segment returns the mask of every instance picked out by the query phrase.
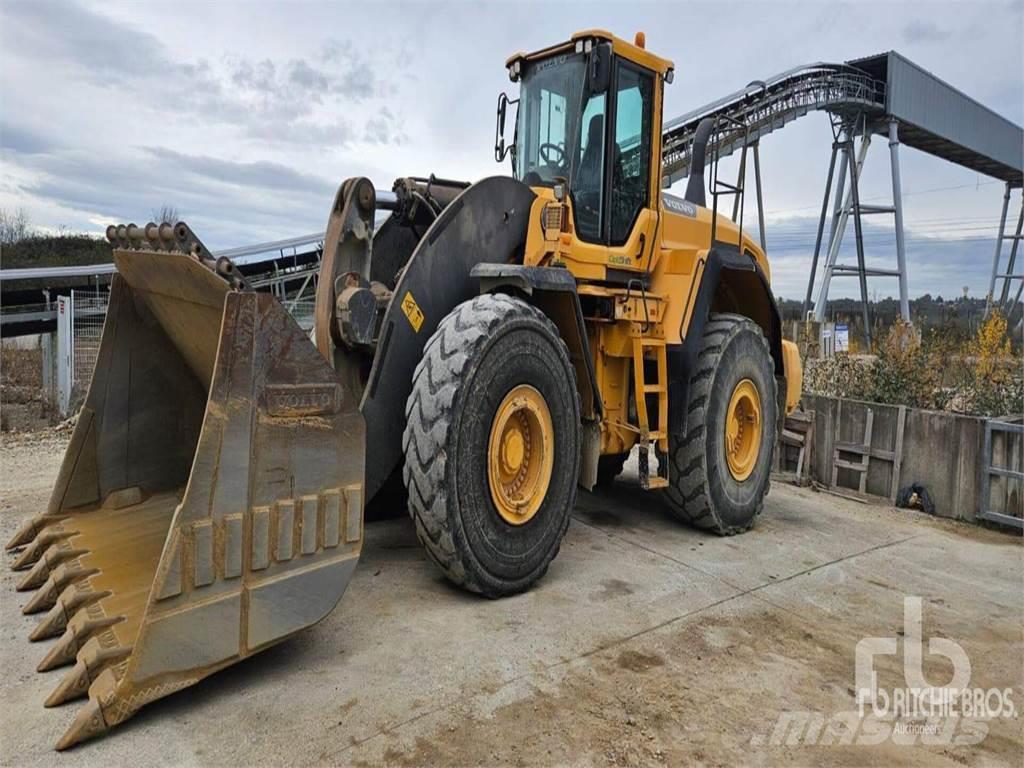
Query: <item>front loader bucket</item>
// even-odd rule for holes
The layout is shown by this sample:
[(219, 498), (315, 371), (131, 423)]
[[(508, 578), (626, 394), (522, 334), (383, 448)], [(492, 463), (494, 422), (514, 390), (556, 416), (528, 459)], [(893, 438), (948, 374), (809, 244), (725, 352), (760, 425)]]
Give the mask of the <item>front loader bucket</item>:
[(63, 749), (118, 725), (147, 703), (181, 689), (322, 619), (337, 604), (361, 552), (365, 429), (357, 401), (287, 312), (271, 295), (246, 291), (229, 261), (214, 262), (182, 223), (168, 238), (169, 228), (119, 228), (114, 255), (117, 266), (95, 372), (45, 514), (31, 520), (7, 546), (18, 551), (13, 567), (26, 570), (18, 589), (34, 590), (23, 609), (42, 617), (31, 638), (59, 637), (46, 648), (39, 670), (70, 666), (45, 704), (89, 696), (57, 747)]

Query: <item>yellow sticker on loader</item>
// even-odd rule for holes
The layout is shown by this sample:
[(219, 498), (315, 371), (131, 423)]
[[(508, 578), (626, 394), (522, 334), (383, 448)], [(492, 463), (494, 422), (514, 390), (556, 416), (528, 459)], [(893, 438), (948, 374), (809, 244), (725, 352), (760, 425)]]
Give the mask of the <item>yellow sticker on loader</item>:
[(415, 331), (419, 332), (425, 318), (423, 313), (411, 293), (407, 291), (404, 296), (401, 303), (401, 308)]

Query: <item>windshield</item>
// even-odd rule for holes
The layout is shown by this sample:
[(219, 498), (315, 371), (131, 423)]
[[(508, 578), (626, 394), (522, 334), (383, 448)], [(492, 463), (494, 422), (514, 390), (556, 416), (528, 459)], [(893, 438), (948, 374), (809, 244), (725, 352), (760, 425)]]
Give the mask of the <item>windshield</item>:
[(567, 141), (575, 139), (578, 129), (586, 62), (581, 54), (567, 54), (540, 61), (529, 66), (522, 76), (516, 135), (516, 175), (528, 183), (527, 176), (536, 175), (532, 182), (551, 183), (556, 176), (567, 177)]
[(586, 239), (599, 237), (603, 196), (606, 94), (585, 95), (584, 90), (586, 79), (586, 61), (583, 54), (563, 54), (528, 65), (522, 77), (515, 140), (515, 168), (517, 177), (530, 186), (551, 185), (558, 176), (568, 180), (579, 232)]

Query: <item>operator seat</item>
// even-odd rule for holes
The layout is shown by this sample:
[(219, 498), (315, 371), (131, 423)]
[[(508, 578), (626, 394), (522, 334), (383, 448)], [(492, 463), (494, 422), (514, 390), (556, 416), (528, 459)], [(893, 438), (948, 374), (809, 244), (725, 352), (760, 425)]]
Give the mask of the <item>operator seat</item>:
[(599, 193), (603, 156), (603, 143), (602, 139), (604, 120), (604, 115), (593, 115), (588, 126), (588, 136), (586, 146), (582, 155), (575, 185), (577, 192), (585, 195)]

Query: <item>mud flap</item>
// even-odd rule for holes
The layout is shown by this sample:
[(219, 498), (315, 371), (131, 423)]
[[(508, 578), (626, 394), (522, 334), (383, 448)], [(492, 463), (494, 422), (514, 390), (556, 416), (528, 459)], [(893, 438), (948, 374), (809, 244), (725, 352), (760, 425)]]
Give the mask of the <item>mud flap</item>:
[(205, 263), (188, 254), (115, 250), (120, 275), (115, 278), (95, 372), (46, 514), (30, 521), (7, 546), (25, 546), (13, 567), (29, 569), (18, 589), (36, 589), (24, 612), (47, 611), (31, 639), (59, 635), (39, 669), (74, 664), (46, 702), (50, 706), (88, 694), (88, 701), (57, 746), (62, 749), (107, 731), (148, 703), (187, 686), (322, 619), (332, 610), (347, 586), (361, 550), (365, 430), (356, 395), (348, 390), (283, 307), (271, 295), (234, 290)]

